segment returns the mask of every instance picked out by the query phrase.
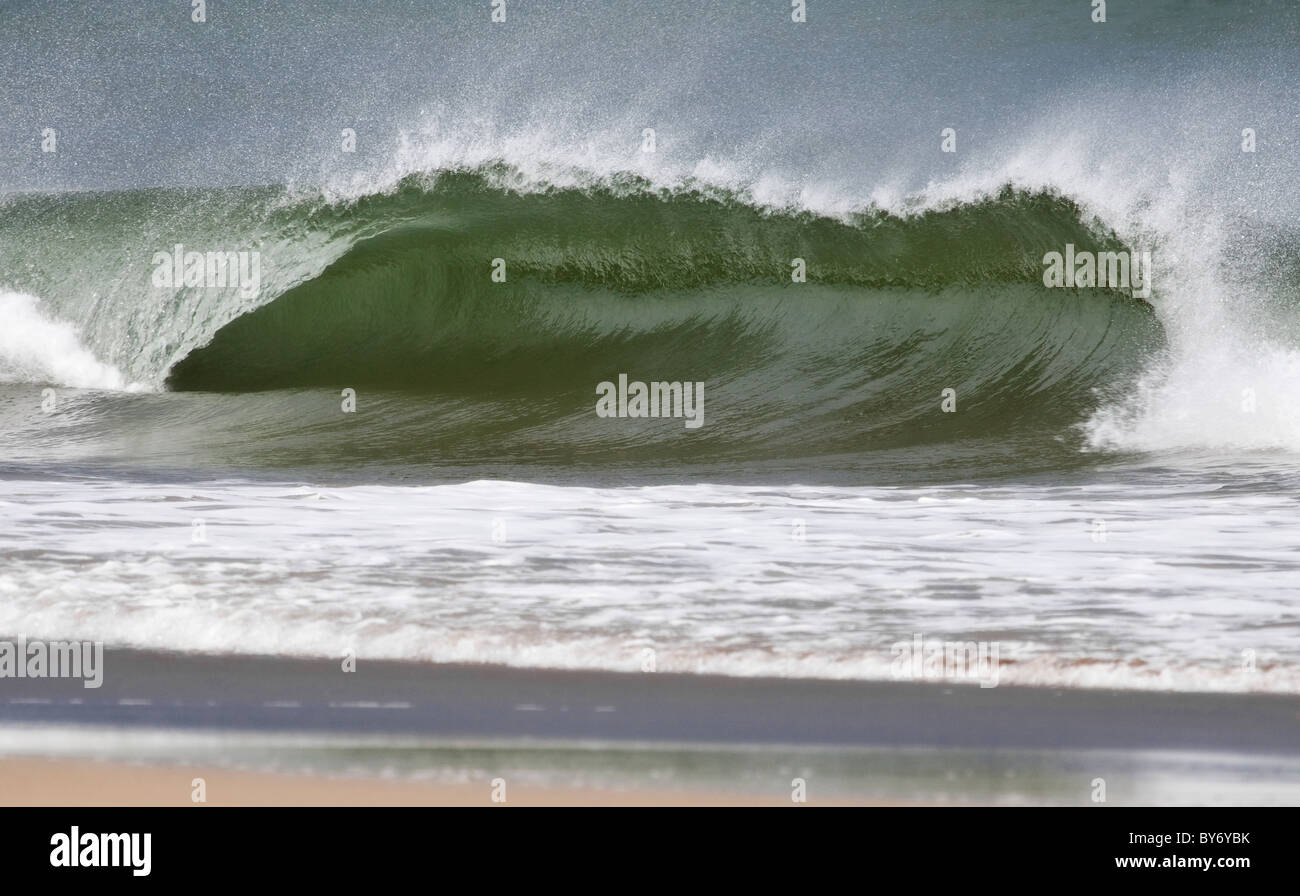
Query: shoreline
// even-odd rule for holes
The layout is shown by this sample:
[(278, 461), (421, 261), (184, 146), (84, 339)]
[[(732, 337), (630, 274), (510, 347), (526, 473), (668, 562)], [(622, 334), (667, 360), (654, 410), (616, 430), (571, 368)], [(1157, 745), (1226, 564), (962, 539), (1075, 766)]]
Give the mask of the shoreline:
[(101, 688), (84, 688), (81, 679), (0, 678), (0, 724), (67, 724), (133, 727), (384, 733), (422, 737), (852, 747), (923, 747), (1182, 750), (1300, 756), (1300, 695), (977, 686), (937, 682), (753, 678), (675, 673), (604, 672), (358, 659), (354, 672), (343, 672), (338, 660), (220, 654), (189, 654), (106, 647)]
[(491, 805), (491, 781), (506, 780), (517, 805), (791, 805), (792, 784), (805, 781), (811, 805), (1077, 805), (1090, 803), (1091, 782), (1105, 778), (1114, 804), (1300, 804), (1300, 696), (975, 686), (935, 683), (749, 678), (669, 673), (626, 673), (358, 660), (355, 672), (344, 673), (336, 660), (105, 649), (102, 687), (84, 688), (80, 679), (0, 679), (0, 805), (189, 805), (191, 779), (205, 777), (213, 805)]

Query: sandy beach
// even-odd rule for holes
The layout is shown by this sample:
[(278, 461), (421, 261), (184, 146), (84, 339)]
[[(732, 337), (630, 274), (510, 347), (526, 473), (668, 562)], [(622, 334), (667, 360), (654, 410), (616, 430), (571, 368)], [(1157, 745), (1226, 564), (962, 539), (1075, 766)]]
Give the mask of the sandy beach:
[[(844, 806), (877, 804), (864, 801), (819, 799), (805, 803), (742, 794), (670, 789), (607, 789), (587, 787), (547, 787), (523, 784), (508, 788), (505, 801), (493, 801), (491, 780), (458, 784), (239, 771), (217, 767), (161, 766), (89, 761), (0, 758), (0, 806), (441, 806), (445, 807), (626, 806)], [(203, 778), (206, 790), (204, 803), (193, 800), (194, 779)]]

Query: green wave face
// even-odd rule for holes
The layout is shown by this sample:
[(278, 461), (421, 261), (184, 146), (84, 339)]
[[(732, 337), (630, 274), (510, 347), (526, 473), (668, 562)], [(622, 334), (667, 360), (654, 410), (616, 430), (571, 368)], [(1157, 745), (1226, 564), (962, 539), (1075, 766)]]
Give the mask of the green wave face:
[[(269, 464), (338, 455), (364, 460), (595, 464), (716, 463), (726, 466), (839, 456), (944, 443), (958, 456), (972, 440), (1025, 461), (1022, 440), (1049, 451), (1102, 401), (1126, 388), (1163, 339), (1150, 307), (1119, 292), (1043, 288), (1042, 254), (1073, 242), (1080, 250), (1122, 249), (1116, 239), (1060, 196), (1007, 191), (979, 202), (902, 217), (881, 213), (838, 219), (766, 210), (719, 191), (656, 191), (636, 181), (530, 192), (507, 189), (508, 171), (470, 171), (407, 180), (397, 190), (343, 203), (291, 200), (283, 190), (133, 193), (22, 199), (9, 205), (2, 235), (10, 251), (27, 249), (33, 290), (79, 320), (98, 352), (141, 378), (156, 376), (174, 392), (228, 393), (224, 411), (246, 445), (238, 448), (206, 418), (171, 402), (126, 426), (169, 428), (200, 454), (224, 439), (227, 459), (260, 450)], [(182, 289), (162, 295), (148, 289), (150, 254), (177, 241), (194, 248), (259, 248), (263, 258), (263, 292), (252, 301), (229, 291)], [(632, 381), (704, 382), (705, 426), (688, 430), (680, 419), (607, 419), (596, 415), (597, 385), (624, 374)], [(387, 408), (381, 429), (335, 434), (298, 389), (336, 396), (347, 387), (362, 392), (364, 409)], [(77, 255), (106, 271), (92, 299), (80, 283), (58, 281), (60, 247), (41, 236), (43, 226), (78, 232)], [(791, 282), (796, 257), (806, 264), (807, 282)], [(506, 282), (493, 282), (493, 259), (504, 259)], [(956, 413), (942, 410), (944, 389), (955, 392)]]
[[(1053, 426), (1082, 418), (1101, 390), (1119, 388), (1159, 339), (1159, 329), (1145, 305), (1115, 293), (1043, 289), (1041, 255), (1052, 247), (1123, 248), (1084, 223), (1072, 203), (1054, 196), (1007, 193), (983, 203), (905, 218), (877, 214), (844, 221), (763, 211), (723, 195), (657, 194), (609, 188), (522, 194), (491, 187), (480, 175), (462, 174), (333, 210), (359, 238), (324, 271), (232, 321), (174, 367), (167, 382), (172, 389), (233, 392), (316, 386), (416, 391), (460, 401), (513, 402), (520, 428), (554, 427), (547, 437), (597, 451), (658, 452), (675, 443), (684, 451), (750, 456), (801, 450), (833, 453), (1002, 431), (1019, 424)], [(596, 386), (624, 372), (630, 379), (705, 382), (708, 426), (688, 434), (678, 421), (606, 420), (595, 416)], [(943, 389), (955, 389), (960, 413), (944, 414), (940, 406)], [(805, 261), (808, 282), (791, 282), (795, 257)], [(505, 261), (505, 283), (491, 279), (496, 258)]]

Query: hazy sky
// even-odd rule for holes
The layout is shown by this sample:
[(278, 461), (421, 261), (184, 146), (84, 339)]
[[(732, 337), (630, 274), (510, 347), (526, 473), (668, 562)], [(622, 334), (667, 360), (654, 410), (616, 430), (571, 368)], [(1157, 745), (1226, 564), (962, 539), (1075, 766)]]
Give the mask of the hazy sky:
[[(1067, 114), (1082, 128), (1099, 125), (1123, 138), (1149, 140), (1152, 129), (1186, 127), (1186, 113), (1170, 113), (1168, 91), (1211, 97), (1213, 107), (1237, 111), (1295, 149), (1300, 3), (1111, 2), (1106, 24), (1093, 24), (1087, 0), (1000, 2), (808, 0), (808, 22), (794, 25), (786, 1), (610, 3), (599, 0), (507, 0), (507, 22), (493, 24), (489, 0), (376, 0), (369, 2), (209, 0), (206, 23), (193, 23), (189, 0), (138, 0), (90, 5), (59, 0), (0, 0), (0, 187), (43, 189), (275, 181), (385, 163), (402, 131), (489, 142), (522, 135), (555, 145), (597, 144), (634, 154), (641, 127), (656, 127), (665, 156), (687, 166), (707, 157), (810, 177), (872, 184), (897, 177), (913, 187), (953, 172), (955, 163), (1017, 143), (1045, 116)], [(930, 152), (946, 126), (959, 129), (962, 151), (958, 160)], [(358, 132), (358, 153), (344, 158), (337, 149), (345, 126)], [(58, 153), (40, 153), (41, 131), (57, 130)]]

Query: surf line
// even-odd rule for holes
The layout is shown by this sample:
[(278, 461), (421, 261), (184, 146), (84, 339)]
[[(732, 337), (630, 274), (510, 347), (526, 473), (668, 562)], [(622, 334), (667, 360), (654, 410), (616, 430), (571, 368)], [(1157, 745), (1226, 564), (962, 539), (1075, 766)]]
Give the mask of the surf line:
[(619, 418), (672, 417), (685, 419), (684, 426), (688, 429), (697, 429), (704, 424), (704, 382), (629, 381), (627, 373), (619, 373), (617, 387), (613, 381), (603, 381), (597, 385), (596, 414), (602, 418)]

